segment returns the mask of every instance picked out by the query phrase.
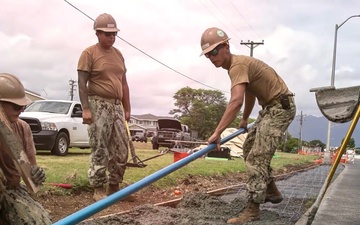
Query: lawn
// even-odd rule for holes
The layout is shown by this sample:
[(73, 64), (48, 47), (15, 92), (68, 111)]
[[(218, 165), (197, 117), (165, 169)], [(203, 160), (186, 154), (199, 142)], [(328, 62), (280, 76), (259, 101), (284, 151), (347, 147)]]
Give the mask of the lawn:
[[(50, 155), (49, 151), (38, 151), (37, 156), (37, 163), (46, 170), (46, 183), (68, 183), (73, 185), (73, 188), (88, 188), (89, 184), (87, 178), (87, 172), (89, 164), (89, 157), (90, 149), (71, 148), (68, 155), (64, 157)], [(225, 176), (228, 174), (239, 172), (245, 172), (245, 165), (243, 159), (239, 158), (233, 158), (230, 160), (219, 160), (199, 158), (152, 184), (159, 188), (165, 188), (176, 184), (177, 180), (184, 178), (189, 175), (200, 176), (212, 176), (221, 175)], [(150, 142), (149, 144), (134, 142), (137, 157), (141, 160), (145, 160), (155, 156), (159, 156), (144, 162), (145, 168), (128, 167), (125, 174), (124, 181), (125, 184), (132, 184), (160, 170), (161, 169), (174, 163), (174, 155), (170, 150), (168, 153), (160, 155), (159, 150), (152, 150)], [(318, 156), (310, 156), (287, 153), (277, 152), (272, 161), (272, 168), (279, 169), (289, 164), (306, 164), (315, 160)], [(46, 191), (46, 188), (41, 189)]]

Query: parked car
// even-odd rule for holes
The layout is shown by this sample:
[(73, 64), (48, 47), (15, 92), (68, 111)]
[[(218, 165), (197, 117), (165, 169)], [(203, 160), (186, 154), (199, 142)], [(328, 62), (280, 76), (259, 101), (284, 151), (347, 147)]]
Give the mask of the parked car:
[(147, 143), (147, 136), (146, 132), (142, 131), (137, 131), (132, 137), (132, 141), (140, 142), (144, 142)]
[(174, 140), (191, 141), (191, 137), (188, 129), (186, 125), (182, 125), (179, 120), (173, 119), (158, 119), (158, 125), (156, 129), (157, 130), (151, 140), (152, 142), (152, 147), (153, 149), (157, 149), (160, 147), (166, 147), (173, 148), (175, 143)]
[(89, 139), (87, 129), (87, 125), (82, 123), (82, 108), (80, 102), (76, 101), (56, 100), (39, 100), (32, 103), (20, 114), (20, 118), (27, 122), (30, 126), (35, 144), (36, 150), (50, 150), (52, 154), (62, 156), (68, 155), (68, 150), (70, 147), (89, 148)]

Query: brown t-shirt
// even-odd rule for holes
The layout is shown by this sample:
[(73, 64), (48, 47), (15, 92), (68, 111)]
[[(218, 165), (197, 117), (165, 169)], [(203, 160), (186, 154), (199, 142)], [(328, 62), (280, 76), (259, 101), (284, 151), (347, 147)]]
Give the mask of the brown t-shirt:
[[(10, 123), (14, 132), (19, 138), (24, 149), (25, 153), (30, 160), (35, 158), (36, 151), (31, 130), (29, 125), (24, 121), (18, 118), (18, 121), (14, 123)], [(6, 186), (11, 187), (15, 187), (19, 185), (21, 180), (21, 176), (16, 167), (14, 162), (10, 156), (8, 155), (3, 146), (3, 143), (0, 142), (0, 166), (7, 180)]]
[(126, 73), (126, 69), (123, 57), (121, 53), (117, 48), (113, 47), (109, 49), (104, 49), (99, 46), (99, 43), (89, 47), (83, 51), (79, 59), (77, 71), (85, 71), (90, 73), (88, 84), (88, 95), (96, 95), (104, 98), (115, 99), (122, 99), (123, 95), (122, 86), (122, 80)]
[(277, 74), (275, 70), (260, 60), (256, 59), (252, 57), (240, 55), (231, 55), (231, 64), (228, 73), (230, 77), (231, 81), (231, 88), (238, 84), (247, 83), (246, 93), (247, 91), (257, 98), (260, 105), (264, 106), (272, 100), (279, 97), (282, 94), (291, 94), (282, 78)]

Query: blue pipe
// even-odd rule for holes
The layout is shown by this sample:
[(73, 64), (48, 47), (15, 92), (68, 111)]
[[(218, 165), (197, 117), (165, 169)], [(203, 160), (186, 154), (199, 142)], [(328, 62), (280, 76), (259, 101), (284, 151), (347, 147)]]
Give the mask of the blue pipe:
[[(78, 223), (87, 218), (106, 208), (120, 200), (130, 195), (152, 183), (169, 174), (202, 156), (216, 148), (216, 144), (211, 144), (206, 147), (166, 167), (150, 175), (135, 183), (124, 188), (113, 194), (90, 205), (60, 220), (52, 225), (72, 225)], [(245, 132), (245, 128), (240, 128), (240, 129), (222, 139), (220, 143), (223, 144), (241, 134)], [(253, 125), (249, 124), (248, 129)]]

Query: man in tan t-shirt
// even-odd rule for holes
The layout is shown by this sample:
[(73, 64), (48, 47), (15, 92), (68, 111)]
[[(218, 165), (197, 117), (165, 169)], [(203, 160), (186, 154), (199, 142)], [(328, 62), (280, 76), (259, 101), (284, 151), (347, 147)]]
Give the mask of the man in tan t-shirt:
[(213, 134), (209, 137), (208, 142), (217, 144), (217, 148), (220, 149), (220, 135), (236, 118), (243, 105), (244, 109), (239, 128), (247, 128), (249, 117), (253, 109), (256, 99), (263, 109), (259, 111), (258, 117), (253, 126), (249, 129), (247, 137), (243, 145), (243, 154), (246, 165), (248, 197), (248, 204), (239, 216), (228, 220), (227, 223), (244, 223), (260, 219), (260, 204), (267, 202), (275, 204), (280, 203), (283, 198), (281, 194), (276, 187), (272, 173), (271, 161), (276, 149), (281, 143), (282, 134), (286, 131), (289, 125), (295, 116), (296, 110), (293, 95), (289, 90), (285, 83), (275, 71), (275, 70), (260, 60), (247, 56), (231, 54), (227, 35), (223, 30), (213, 27), (208, 29), (202, 34), (201, 41), (202, 55), (204, 55), (213, 63), (216, 68), (221, 67), (227, 71), (231, 81), (231, 97), (226, 109), (218, 125)]
[[(90, 184), (94, 189), (94, 200), (97, 201), (119, 190), (119, 183), (122, 183), (128, 157), (128, 142), (129, 138), (126, 130), (125, 121), (129, 121), (130, 117), (130, 106), (129, 89), (126, 78), (126, 69), (123, 56), (119, 50), (113, 46), (118, 31), (115, 19), (110, 15), (105, 13), (98, 16), (94, 23), (94, 28), (98, 39), (98, 43), (87, 48), (83, 51), (79, 59), (78, 66), (78, 74), (79, 94), (83, 109), (83, 123), (88, 124), (89, 142), (91, 148), (90, 165), (88, 172), (88, 176)], [(105, 189), (107, 184), (108, 188), (107, 193)]]

